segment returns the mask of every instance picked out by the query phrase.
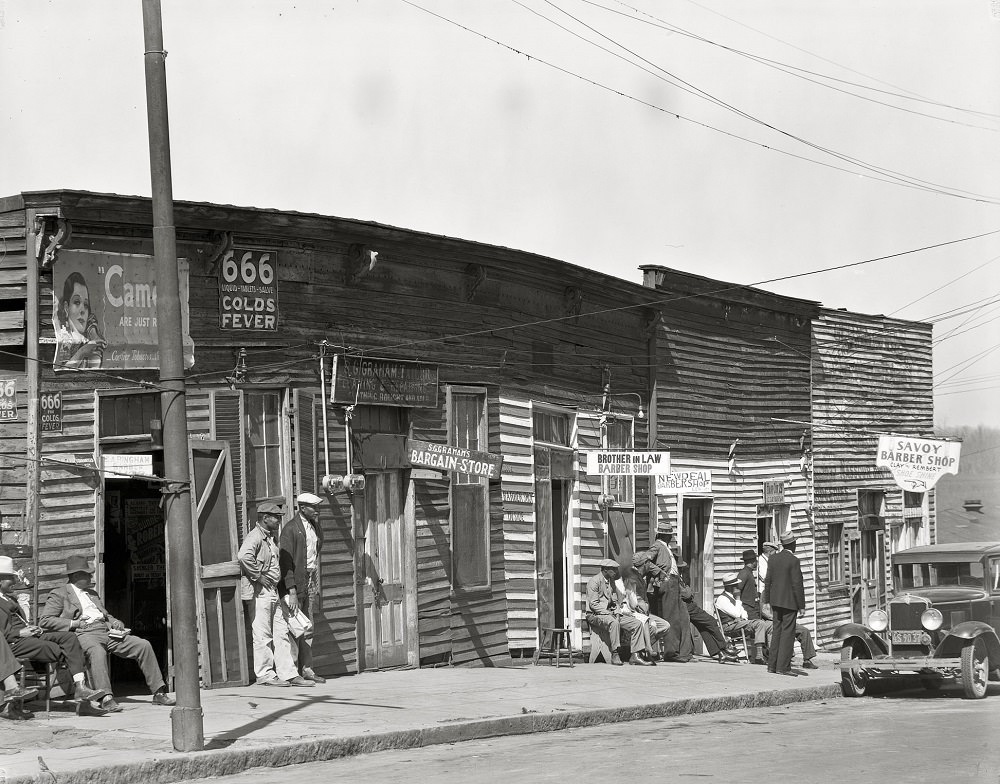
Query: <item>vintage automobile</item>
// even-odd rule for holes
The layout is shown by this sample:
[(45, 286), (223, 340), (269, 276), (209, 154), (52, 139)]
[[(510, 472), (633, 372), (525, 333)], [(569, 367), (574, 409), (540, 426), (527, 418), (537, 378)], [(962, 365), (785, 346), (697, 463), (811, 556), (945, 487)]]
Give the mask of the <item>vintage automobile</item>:
[(844, 696), (862, 697), (874, 681), (917, 675), (927, 689), (937, 689), (944, 683), (960, 682), (966, 698), (979, 699), (986, 696), (988, 680), (1000, 680), (1000, 541), (919, 546), (892, 555), (893, 594), (885, 609), (874, 609), (869, 613), (866, 625), (849, 623), (839, 627), (834, 636), (842, 641), (841, 686)]

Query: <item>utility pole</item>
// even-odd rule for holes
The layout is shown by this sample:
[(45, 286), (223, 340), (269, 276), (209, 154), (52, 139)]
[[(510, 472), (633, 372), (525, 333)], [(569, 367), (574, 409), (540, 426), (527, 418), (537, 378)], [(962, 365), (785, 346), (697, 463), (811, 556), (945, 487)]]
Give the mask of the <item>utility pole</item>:
[(182, 326), (171, 179), (165, 63), (159, 0), (142, 0), (145, 76), (151, 177), (154, 249), (157, 290), (156, 301), (159, 354), (165, 478), (163, 496), (169, 558), (170, 605), (176, 703), (171, 712), (173, 747), (179, 751), (195, 751), (204, 749), (203, 713), (200, 701), (199, 671), (194, 570), (194, 556), (183, 356)]

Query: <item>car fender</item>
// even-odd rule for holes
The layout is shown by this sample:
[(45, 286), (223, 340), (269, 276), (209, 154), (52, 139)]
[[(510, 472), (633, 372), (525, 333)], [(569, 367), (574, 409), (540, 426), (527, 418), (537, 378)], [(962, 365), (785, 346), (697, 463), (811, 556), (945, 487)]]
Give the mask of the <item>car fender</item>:
[(945, 638), (936, 649), (935, 655), (942, 657), (959, 656), (963, 647), (968, 641), (983, 638), (986, 644), (992, 667), (1000, 667), (1000, 640), (995, 630), (991, 625), (981, 621), (967, 621), (957, 625), (949, 630)]
[(841, 626), (834, 632), (834, 639), (839, 640), (845, 643), (852, 641), (858, 641), (867, 649), (868, 657), (873, 658), (879, 655), (888, 655), (888, 649), (886, 643), (876, 634), (863, 624), (849, 623)]

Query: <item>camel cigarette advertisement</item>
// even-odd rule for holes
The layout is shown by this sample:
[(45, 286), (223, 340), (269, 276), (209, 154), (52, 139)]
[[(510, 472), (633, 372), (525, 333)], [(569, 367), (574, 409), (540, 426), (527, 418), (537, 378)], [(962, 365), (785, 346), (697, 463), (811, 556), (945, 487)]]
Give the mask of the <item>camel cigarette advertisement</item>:
[(876, 465), (888, 468), (891, 472), (899, 487), (910, 492), (925, 492), (933, 488), (939, 478), (946, 473), (958, 474), (961, 442), (934, 440), (887, 435), (880, 435)]
[[(73, 370), (119, 370), (158, 369), (160, 365), (157, 330), (157, 294), (155, 264), (151, 256), (63, 249), (53, 267), (52, 318), (55, 335), (54, 369), (58, 371)], [(179, 258), (177, 264), (182, 323), (184, 362), (186, 369), (194, 364), (194, 345), (190, 335), (188, 306), (189, 278), (187, 261)]]

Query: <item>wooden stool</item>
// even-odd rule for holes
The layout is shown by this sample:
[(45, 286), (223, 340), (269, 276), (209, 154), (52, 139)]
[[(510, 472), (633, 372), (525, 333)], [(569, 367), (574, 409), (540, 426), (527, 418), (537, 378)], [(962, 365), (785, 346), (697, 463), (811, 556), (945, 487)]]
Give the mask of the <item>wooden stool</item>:
[(560, 666), (564, 652), (570, 668), (574, 666), (570, 638), (571, 630), (564, 628), (543, 628), (541, 642), (533, 657), (533, 664), (537, 666), (539, 657), (543, 656), (555, 660), (556, 667)]

